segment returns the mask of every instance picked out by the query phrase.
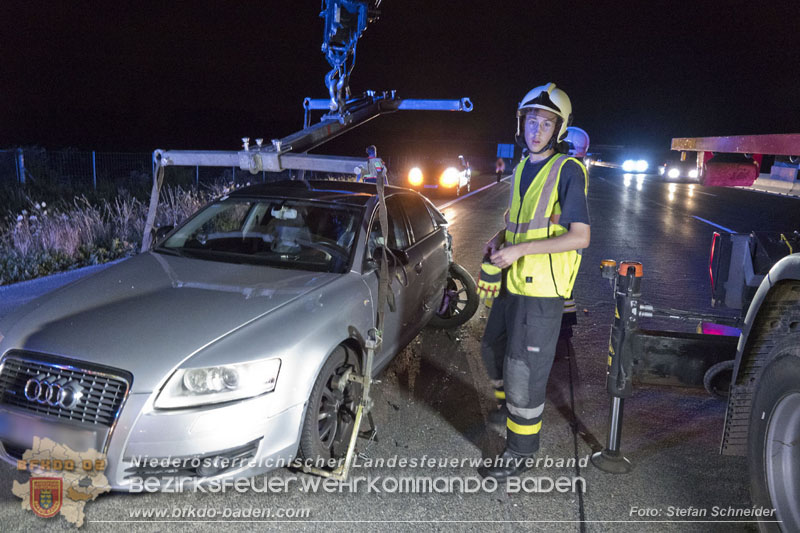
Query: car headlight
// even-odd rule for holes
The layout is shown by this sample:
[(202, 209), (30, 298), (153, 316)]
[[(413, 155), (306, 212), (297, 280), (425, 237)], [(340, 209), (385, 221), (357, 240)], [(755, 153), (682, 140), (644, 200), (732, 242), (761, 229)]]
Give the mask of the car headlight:
[(699, 174), (697, 169), (693, 169), (688, 172), (688, 175), (690, 178), (697, 179)]
[(668, 177), (674, 179), (679, 177), (680, 173), (679, 169), (675, 168), (671, 168), (668, 173)]
[(649, 166), (646, 160), (637, 160), (635, 164), (635, 168), (636, 172), (642, 173), (647, 171)]
[(457, 169), (450, 167), (445, 170), (441, 176), (440, 180), (440, 184), (444, 187), (448, 188), (453, 187), (457, 185), (459, 181), (459, 175)]
[(636, 162), (633, 160), (625, 160), (622, 166), (624, 172), (630, 173), (635, 171), (636, 169)]
[(178, 369), (170, 378), (155, 401), (155, 408), (177, 408), (224, 402), (257, 396), (274, 390), (281, 363), (280, 359), (269, 359), (267, 360), (245, 363), (197, 368)]
[(423, 174), (420, 168), (415, 167), (410, 170), (408, 175), (409, 183), (413, 186), (417, 186), (422, 184), (423, 180)]

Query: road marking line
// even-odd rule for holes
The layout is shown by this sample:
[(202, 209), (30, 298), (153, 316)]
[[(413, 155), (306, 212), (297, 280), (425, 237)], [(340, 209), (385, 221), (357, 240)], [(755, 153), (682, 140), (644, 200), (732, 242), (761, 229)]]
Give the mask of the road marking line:
[(498, 182), (493, 182), (488, 185), (452, 200), (436, 207), (441, 210), (446, 208), (477, 193), (489, 188), (498, 184)]
[(693, 215), (693, 219), (694, 218), (705, 223), (729, 233), (736, 233), (735, 231), (705, 219), (697, 216)]

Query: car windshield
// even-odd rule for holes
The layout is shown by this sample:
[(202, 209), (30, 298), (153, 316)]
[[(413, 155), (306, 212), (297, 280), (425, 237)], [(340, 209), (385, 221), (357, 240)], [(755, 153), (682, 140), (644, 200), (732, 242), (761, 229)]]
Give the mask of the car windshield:
[(265, 199), (226, 198), (210, 205), (191, 218), (168, 239), (155, 249), (156, 252), (224, 262), (261, 264), (284, 268), (341, 273), (345, 273), (351, 262), (354, 239), (361, 217), (360, 209), (332, 204), (279, 198)]

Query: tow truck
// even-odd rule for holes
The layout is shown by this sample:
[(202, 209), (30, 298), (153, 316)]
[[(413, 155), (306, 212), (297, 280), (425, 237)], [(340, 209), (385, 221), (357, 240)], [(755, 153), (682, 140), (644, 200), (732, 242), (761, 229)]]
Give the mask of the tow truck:
[[(642, 301), (643, 264), (631, 261), (602, 261), (603, 276), (613, 282), (616, 306), (608, 357), (607, 390), (611, 398), (607, 447), (593, 456), (592, 463), (610, 473), (627, 473), (633, 466), (620, 450), (624, 400), (632, 395), (632, 382), (662, 385), (704, 386), (710, 393), (728, 398), (720, 453), (747, 456), (753, 506), (776, 510), (774, 521), (758, 522), (762, 531), (800, 532), (800, 233), (789, 228), (784, 232), (754, 232), (747, 234), (715, 232), (712, 237), (709, 270), (713, 308), (739, 311), (737, 316), (713, 315), (677, 309), (661, 308)], [(696, 166), (701, 184), (716, 186), (752, 186), (756, 180), (785, 183), (780, 189), (786, 191), (796, 187), (800, 134), (783, 134), (672, 139), (672, 149), (681, 151), (683, 160), (690, 152), (696, 152)], [(656, 317), (706, 324), (697, 334), (639, 329), (639, 318)], [(772, 168), (771, 179), (759, 174), (763, 155), (775, 156), (777, 161), (789, 161)], [(715, 162), (712, 154), (738, 154), (733, 161)], [(720, 330), (736, 328), (738, 336), (719, 335)]]

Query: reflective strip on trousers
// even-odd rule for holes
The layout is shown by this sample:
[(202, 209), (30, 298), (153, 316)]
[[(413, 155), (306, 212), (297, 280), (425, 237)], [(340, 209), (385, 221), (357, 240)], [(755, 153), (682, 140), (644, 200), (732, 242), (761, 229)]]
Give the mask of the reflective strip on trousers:
[(540, 420), (538, 423), (530, 425), (525, 425), (516, 423), (509, 418), (507, 420), (507, 426), (510, 431), (519, 435), (531, 435), (538, 434), (541, 428), (542, 424)]

